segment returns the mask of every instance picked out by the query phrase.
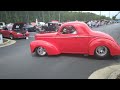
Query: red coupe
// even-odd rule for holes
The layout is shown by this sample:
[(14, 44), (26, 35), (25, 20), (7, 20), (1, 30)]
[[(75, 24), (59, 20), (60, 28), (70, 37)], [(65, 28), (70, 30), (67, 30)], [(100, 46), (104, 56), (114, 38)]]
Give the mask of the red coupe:
[(32, 53), (36, 52), (39, 56), (50, 55), (57, 55), (63, 53), (83, 54), (94, 55), (100, 58), (104, 58), (109, 56), (109, 55), (113, 56), (118, 55), (120, 55), (120, 46), (110, 35), (100, 32), (91, 30), (88, 25), (83, 22), (80, 22), (77, 21), (73, 22), (67, 22), (63, 24), (60, 27), (58, 31), (59, 32), (54, 33), (36, 34), (35, 37), (35, 41), (32, 41), (30, 44), (30, 48)]
[(12, 28), (12, 30), (10, 30), (7, 28), (1, 29), (0, 32), (3, 36), (4, 37), (11, 38), (9, 39), (20, 38), (28, 38), (29, 36), (29, 32), (28, 31), (24, 29), (24, 25), (26, 24), (22, 23), (15, 23)]

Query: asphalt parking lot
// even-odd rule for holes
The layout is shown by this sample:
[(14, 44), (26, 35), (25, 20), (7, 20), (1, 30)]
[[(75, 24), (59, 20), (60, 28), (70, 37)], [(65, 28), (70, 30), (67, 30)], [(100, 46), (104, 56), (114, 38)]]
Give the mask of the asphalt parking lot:
[[(52, 56), (40, 57), (30, 53), (29, 44), (30, 42), (34, 40), (34, 34), (36, 33), (30, 33), (30, 37), (28, 40), (22, 39), (17, 39), (15, 44), (5, 47), (0, 48), (0, 79), (87, 79), (90, 75), (91, 73), (100, 68), (115, 64), (120, 63), (120, 57), (113, 57), (109, 59), (103, 60), (98, 60), (93, 57), (89, 56), (77, 55), (67, 54), (63, 54), (56, 56)], [(106, 25), (108, 26), (102, 26), (98, 28), (93, 28), (93, 30), (96, 30), (104, 32), (110, 34), (119, 44), (120, 42), (120, 23), (116, 23), (118, 24)]]

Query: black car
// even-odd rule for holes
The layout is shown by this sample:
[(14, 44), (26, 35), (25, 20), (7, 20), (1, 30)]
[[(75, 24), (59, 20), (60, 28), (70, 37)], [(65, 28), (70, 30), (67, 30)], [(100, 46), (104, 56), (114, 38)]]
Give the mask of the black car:
[(47, 25), (43, 26), (42, 27), (41, 29), (45, 31), (43, 32), (56, 32), (58, 29), (60, 25), (59, 23), (53, 22), (48, 22), (47, 24), (49, 25), (45, 26)]
[(22, 22), (16, 22), (18, 23), (14, 23), (12, 29), (14, 31), (22, 33), (26, 33), (27, 30), (25, 29), (26, 23)]
[(37, 28), (35, 26), (29, 25), (25, 25), (24, 29), (25, 28), (28, 32), (36, 32)]

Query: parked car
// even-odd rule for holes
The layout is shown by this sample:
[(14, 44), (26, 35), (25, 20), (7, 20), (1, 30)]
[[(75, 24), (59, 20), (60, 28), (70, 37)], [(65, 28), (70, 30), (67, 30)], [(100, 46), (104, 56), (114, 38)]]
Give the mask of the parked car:
[(120, 19), (115, 21), (118, 23), (120, 23)]
[(60, 24), (57, 22), (48, 22), (47, 25), (42, 26), (41, 29), (42, 33), (46, 33), (47, 32), (51, 33), (52, 32), (56, 32), (61, 24), (60, 22)]
[(37, 34), (35, 36), (35, 40), (30, 43), (31, 54), (32, 53), (36, 52), (39, 56), (43, 56), (47, 54), (48, 55), (57, 55), (63, 53), (81, 54), (95, 55), (97, 57), (102, 59), (107, 57), (111, 55), (111, 56), (120, 55), (120, 45), (109, 35), (102, 32), (92, 30), (86, 23), (82, 22), (74, 21), (76, 22), (69, 22), (65, 23), (59, 28), (58, 32), (53, 33)]
[(28, 32), (36, 32), (37, 28), (35, 26), (29, 25), (25, 25), (24, 29), (25, 28)]
[(4, 29), (0, 30), (0, 32), (3, 36), (4, 37), (11, 38), (9, 39), (20, 38), (26, 38), (26, 40), (29, 36), (29, 32), (28, 31), (24, 29), (25, 23), (14, 23), (13, 28), (12, 26), (12, 30), (9, 30), (6, 26)]
[(5, 23), (4, 22), (0, 22), (0, 29), (3, 29), (5, 27)]

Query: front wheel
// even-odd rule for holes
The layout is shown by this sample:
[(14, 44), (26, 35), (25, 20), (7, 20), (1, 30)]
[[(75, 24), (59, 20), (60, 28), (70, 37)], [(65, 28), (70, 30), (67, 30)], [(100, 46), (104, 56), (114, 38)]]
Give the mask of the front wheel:
[(40, 56), (44, 56), (48, 54), (47, 53), (45, 49), (46, 48), (41, 47), (37, 47), (39, 48), (36, 48), (35, 53), (36, 51), (36, 54)]
[(95, 56), (100, 59), (107, 58), (110, 54), (109, 49), (105, 46), (100, 46), (96, 48), (95, 51)]

